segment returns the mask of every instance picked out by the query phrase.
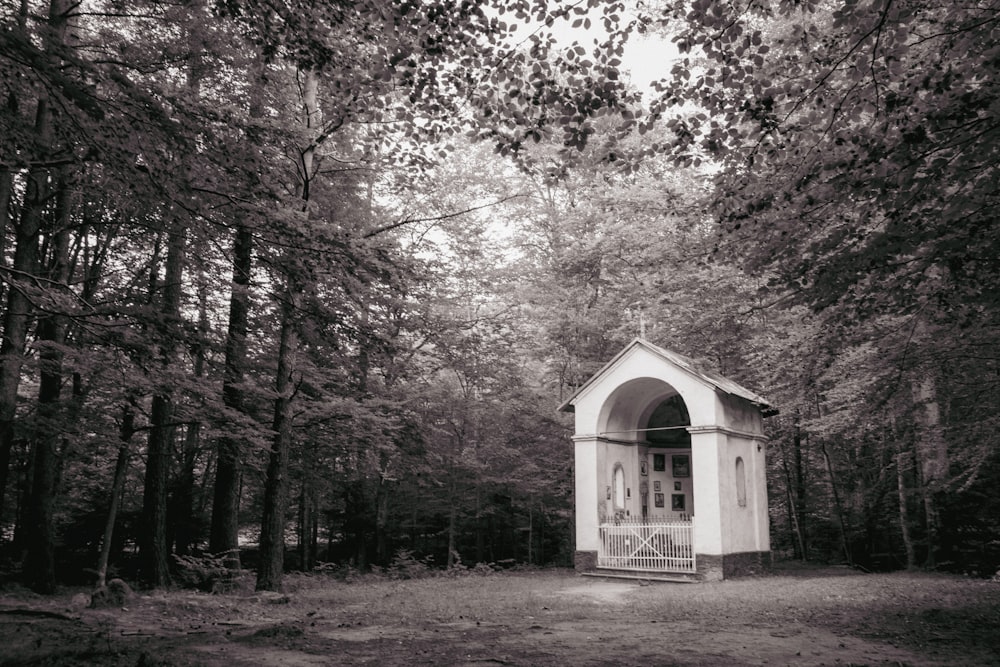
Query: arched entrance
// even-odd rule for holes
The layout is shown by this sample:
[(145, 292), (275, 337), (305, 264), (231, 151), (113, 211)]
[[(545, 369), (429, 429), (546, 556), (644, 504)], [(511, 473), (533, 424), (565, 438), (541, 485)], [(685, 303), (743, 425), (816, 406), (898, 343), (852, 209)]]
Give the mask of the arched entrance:
[(577, 568), (582, 571), (603, 569), (647, 573), (684, 573), (714, 580), (751, 570), (770, 560), (762, 417), (770, 409), (765, 400), (719, 375), (699, 369), (693, 361), (637, 338), (577, 391), (560, 409), (576, 413), (575, 464)]
[(684, 398), (672, 384), (656, 377), (640, 377), (624, 382), (608, 395), (601, 406), (595, 445), (598, 451), (598, 478), (605, 483), (604, 493), (598, 497), (598, 539), (597, 568), (695, 574), (696, 564), (692, 547), (694, 506), (691, 455), (690, 415)]
[(684, 398), (668, 383), (655, 378), (643, 377), (626, 382), (609, 395), (602, 406), (597, 435), (603, 443), (605, 467), (602, 475), (607, 481), (603, 508), (598, 511), (602, 522), (657, 518), (661, 520), (687, 520), (693, 512), (692, 488), (690, 417)]

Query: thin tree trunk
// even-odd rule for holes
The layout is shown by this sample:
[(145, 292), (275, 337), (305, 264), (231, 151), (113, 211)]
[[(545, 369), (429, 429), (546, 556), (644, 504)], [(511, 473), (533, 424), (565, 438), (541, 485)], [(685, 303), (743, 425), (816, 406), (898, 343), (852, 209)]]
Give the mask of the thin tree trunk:
[(284, 563), (284, 538), (287, 497), (289, 452), (291, 444), (293, 381), (298, 343), (295, 322), (297, 303), (294, 289), (289, 289), (285, 296), (280, 336), (273, 427), (274, 433), (266, 477), (260, 541), (260, 558), (256, 586), (257, 590), (279, 591), (282, 582)]
[[(228, 326), (225, 348), (225, 366), (222, 391), (224, 405), (235, 415), (245, 415), (245, 392), (243, 388), (247, 362), (247, 337), (249, 326), (250, 288), (253, 260), (253, 235), (244, 213), (238, 212), (233, 247), (233, 258)], [(219, 438), (209, 543), (209, 550), (215, 554), (224, 554), (227, 567), (238, 569), (240, 565), (238, 534), (239, 530), (239, 505), (243, 455), (240, 438), (227, 435)], [(258, 56), (250, 94), (249, 113), (251, 120), (261, 118), (264, 113), (262, 101), (265, 65), (263, 57)], [(252, 131), (246, 138), (256, 146), (260, 141)]]
[[(142, 512), (143, 520), (139, 557), (141, 577), (145, 583), (155, 587), (170, 586), (169, 559), (170, 547), (167, 530), (167, 500), (170, 454), (175, 428), (173, 421), (173, 390), (169, 387), (161, 387), (152, 400)], [(164, 320), (160, 328), (162, 364), (164, 369), (176, 362), (173, 338), (177, 333), (181, 320), (180, 309), (187, 234), (186, 225), (178, 219), (169, 237), (165, 270), (165, 282), (160, 312)]]
[(788, 506), (788, 517), (794, 539), (794, 544), (797, 556), (802, 560), (808, 560), (804, 537), (802, 533), (802, 528), (799, 522), (799, 515), (793, 493), (793, 483), (791, 471), (789, 466), (787, 453), (784, 446), (781, 446), (782, 463), (785, 475), (785, 483)]
[(794, 508), (796, 521), (795, 525), (803, 560), (808, 560), (807, 517), (807, 494), (806, 473), (803, 461), (803, 442), (798, 415), (795, 415), (793, 446), (795, 482), (795, 503)]
[(844, 515), (832, 462), (825, 444), (821, 439), (821, 450), (824, 457), (829, 478), (834, 502), (834, 509), (838, 520), (840, 531), (843, 552), (848, 565), (853, 566), (853, 560), (848, 540), (845, 520)]
[[(279, 590), (282, 581), (284, 557), (284, 533), (288, 486), (288, 464), (292, 439), (292, 415), (291, 411), (294, 389), (292, 378), (295, 368), (298, 346), (297, 315), (301, 285), (298, 266), (292, 257), (286, 257), (289, 267), (281, 308), (281, 328), (279, 348), (273, 428), (274, 433), (266, 477), (260, 546), (260, 561), (256, 586), (258, 590)], [(302, 75), (302, 101), (304, 109), (303, 124), (307, 130), (317, 126), (320, 120), (318, 102), (318, 78), (315, 70), (303, 70)], [(299, 169), (299, 198), (303, 215), (308, 216), (308, 212), (315, 146), (310, 144), (301, 154)]]
[(309, 480), (304, 478), (299, 497), (298, 545), (300, 570), (310, 572), (315, 565), (316, 557), (315, 547), (316, 519), (314, 496)]
[[(22, 570), (26, 584), (36, 592), (49, 595), (55, 591), (54, 529), (53, 517), (59, 473), (58, 448), (63, 427), (60, 417), (60, 399), (63, 380), (62, 362), (66, 331), (65, 317), (52, 313), (40, 319), (37, 329), (39, 345), (40, 377), (38, 395), (37, 425), (32, 460), (32, 484), (28, 507), (30, 512), (26, 536), (26, 552)], [(53, 232), (51, 238), (48, 276), (56, 285), (68, 283), (69, 224), (71, 200), (67, 179), (63, 176), (58, 179), (58, 190)]]
[(906, 566), (909, 571), (916, 568), (916, 553), (913, 538), (911, 532), (911, 521), (908, 503), (908, 492), (906, 486), (906, 471), (910, 469), (912, 457), (905, 451), (903, 442), (898, 442), (896, 456), (896, 474), (900, 528), (906, 556)]
[[(174, 527), (173, 541), (177, 555), (188, 555), (193, 544), (198, 540), (197, 527), (199, 523), (195, 517), (196, 467), (200, 451), (201, 439), (201, 422), (192, 422), (186, 426), (182, 455), (181, 466), (175, 486), (172, 523)], [(200, 382), (205, 374), (205, 348), (207, 344), (209, 332), (207, 294), (204, 274), (199, 276), (199, 340), (196, 344), (194, 359), (193, 374)]]
[[(13, 421), (16, 409), (17, 384), (13, 385), (13, 394), (11, 394), (11, 381), (18, 382), (23, 342), (18, 346), (14, 340), (8, 343), (11, 324), (8, 320), (10, 293), (7, 294), (8, 305), (4, 313), (3, 343), (0, 347), (0, 524), (3, 520), (12, 449), (14, 444)], [(0, 215), (2, 242), (0, 249), (0, 262), (6, 268), (8, 234), (12, 232), (16, 249), (21, 242), (22, 222), (8, 232), (8, 226), (12, 220), (11, 209), (13, 205), (14, 187), (13, 173), (4, 169), (0, 178)], [(26, 1), (22, 0), (17, 23), (19, 32), (25, 34), (28, 9)], [(4, 111), (13, 119), (18, 113), (18, 99), (12, 94), (7, 97)], [(36, 131), (50, 122), (48, 118), (41, 125), (37, 122), (41, 116), (36, 116)], [(32, 186), (33, 176), (29, 174), (28, 187)], [(25, 206), (38, 198), (24, 200)], [(8, 365), (17, 362), (16, 371)], [(52, 133), (38, 136), (43, 140)], [(35, 243), (33, 235), (28, 242)], [(16, 335), (16, 326), (10, 333)], [(39, 113), (43, 108), (40, 101)], [(15, 260), (14, 269), (18, 268)]]
[[(247, 337), (249, 317), (249, 288), (252, 265), (252, 233), (246, 225), (241, 224), (237, 227), (234, 249), (232, 287), (225, 357), (225, 372), (223, 384), (223, 403), (235, 414), (242, 414), (246, 411), (243, 385), (247, 360)], [(238, 539), (239, 523), (239, 493), (242, 470), (241, 438), (226, 435), (219, 439), (210, 539), (210, 552), (217, 554), (226, 554), (227, 566), (234, 568), (240, 567)]]
[(529, 566), (533, 564), (533, 532), (534, 528), (533, 521), (533, 508), (529, 499), (528, 514), (529, 521), (528, 530), (527, 561)]
[(457, 516), (454, 498), (454, 494), (452, 494), (452, 502), (450, 502), (448, 524), (448, 552), (446, 564), (447, 569), (451, 569), (456, 565), (457, 559), (456, 543), (457, 523)]
[(948, 454), (940, 417), (940, 408), (937, 398), (936, 380), (932, 371), (928, 370), (924, 376), (914, 383), (914, 395), (918, 410), (918, 425), (916, 453), (918, 459), (920, 486), (925, 516), (927, 549), (924, 565), (930, 568), (935, 567), (940, 543), (940, 512), (938, 508), (938, 500), (948, 472)]
[(376, 513), (375, 522), (376, 544), (376, 559), (378, 564), (382, 566), (389, 566), (391, 559), (389, 551), (388, 528), (389, 511), (388, 504), (390, 490), (385, 467), (380, 472), (375, 504)]
[[(19, 221), (14, 231), (14, 253), (11, 276), (8, 282), (6, 309), (4, 313), (2, 342), (0, 342), (0, 505), (5, 499), (10, 456), (15, 437), (14, 427), (17, 405), (17, 397), (27, 335), (34, 308), (19, 284), (36, 274), (38, 258), (38, 237), (49, 192), (50, 171), (43, 167), (37, 167), (28, 172)], [(65, 40), (69, 0), (52, 0), (45, 39), (46, 50), (51, 52), (60, 49)], [(42, 159), (51, 147), (53, 132), (53, 114), (48, 100), (42, 93), (37, 102), (34, 130)]]
[(476, 562), (485, 562), (485, 538), (484, 534), (481, 491), (481, 485), (477, 482), (475, 490), (475, 516), (476, 538)]
[(125, 405), (122, 412), (122, 421), (119, 432), (120, 440), (110, 497), (109, 507), (102, 538), (100, 554), (97, 566), (97, 575), (96, 588), (102, 588), (106, 583), (110, 554), (120, 499), (125, 484), (130, 452), (130, 441), (135, 430), (134, 426), (135, 416), (132, 405)]

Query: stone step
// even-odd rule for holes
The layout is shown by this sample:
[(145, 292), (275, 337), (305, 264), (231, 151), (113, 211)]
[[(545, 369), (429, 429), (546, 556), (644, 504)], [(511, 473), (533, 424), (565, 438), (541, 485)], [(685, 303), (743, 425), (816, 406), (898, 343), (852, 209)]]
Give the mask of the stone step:
[(683, 573), (655, 572), (623, 570), (602, 568), (590, 571), (582, 572), (582, 576), (621, 579), (662, 583), (697, 583), (702, 580), (697, 574)]

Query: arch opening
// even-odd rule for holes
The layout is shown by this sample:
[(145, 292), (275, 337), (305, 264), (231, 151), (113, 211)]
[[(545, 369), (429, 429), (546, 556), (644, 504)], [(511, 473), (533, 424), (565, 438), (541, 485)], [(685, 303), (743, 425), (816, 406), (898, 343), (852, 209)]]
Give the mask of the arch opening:
[(691, 422), (687, 407), (679, 393), (662, 400), (651, 413), (645, 425), (645, 438), (652, 446), (674, 448), (689, 448), (691, 444), (691, 436), (685, 427), (690, 426)]
[(639, 377), (623, 383), (607, 397), (600, 411), (598, 435), (602, 438), (603, 478), (608, 490), (607, 501), (600, 510), (603, 520), (678, 521), (688, 521), (694, 513), (694, 476), (690, 434), (687, 429), (691, 424), (690, 412), (682, 394), (665, 380), (648, 377)]
[(690, 446), (690, 437), (684, 427), (691, 424), (688, 408), (683, 397), (673, 386), (662, 380), (643, 376), (624, 383), (613, 391), (602, 405), (598, 422), (598, 435), (621, 441), (654, 442), (659, 446), (670, 446), (659, 443), (676, 442), (676, 446)]

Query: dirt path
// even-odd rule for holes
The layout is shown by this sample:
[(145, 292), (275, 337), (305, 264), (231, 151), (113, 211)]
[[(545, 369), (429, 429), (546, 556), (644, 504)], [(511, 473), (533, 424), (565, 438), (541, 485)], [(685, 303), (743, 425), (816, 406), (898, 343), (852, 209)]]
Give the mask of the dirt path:
[[(1000, 623), (1000, 585), (971, 587), (952, 579), (932, 579), (918, 596), (908, 580), (825, 577), (814, 582), (778, 577), (719, 584), (647, 585), (562, 574), (483, 578), (483, 582), (441, 579), (426, 583), (358, 584), (318, 587), (280, 596), (214, 596), (182, 592), (137, 596), (123, 612), (74, 609), (63, 599), (0, 600), (0, 665), (204, 665), (208, 667), (351, 665), (492, 665), (572, 666), (603, 665), (751, 666), (886, 665), (917, 667), (1000, 665), (996, 633)], [(923, 608), (913, 600), (925, 597), (935, 603)]]

